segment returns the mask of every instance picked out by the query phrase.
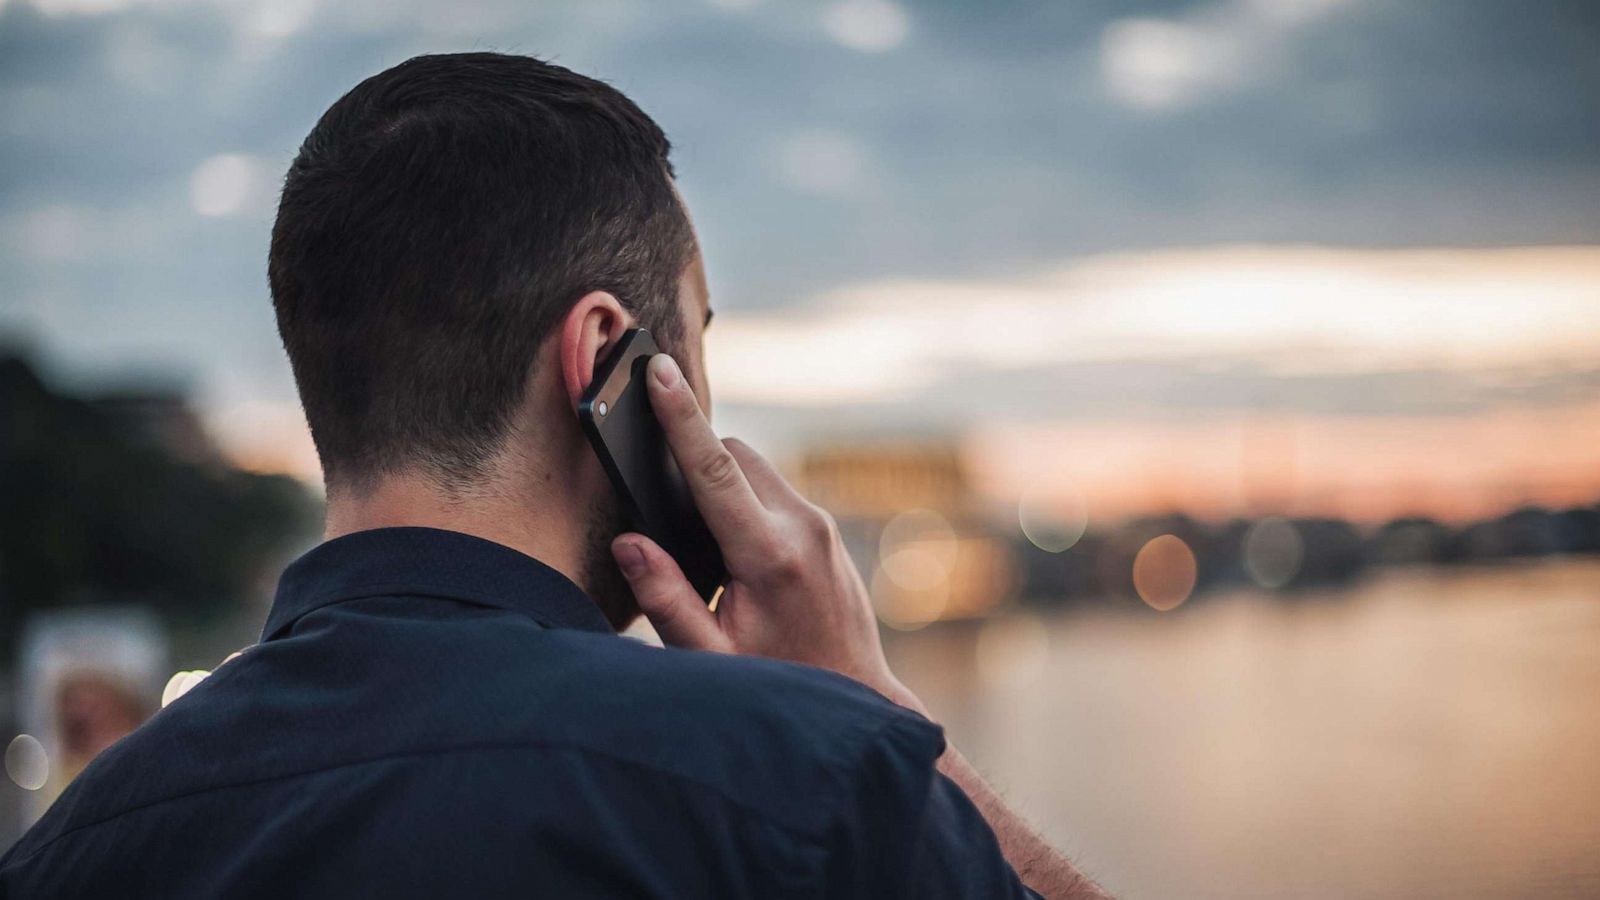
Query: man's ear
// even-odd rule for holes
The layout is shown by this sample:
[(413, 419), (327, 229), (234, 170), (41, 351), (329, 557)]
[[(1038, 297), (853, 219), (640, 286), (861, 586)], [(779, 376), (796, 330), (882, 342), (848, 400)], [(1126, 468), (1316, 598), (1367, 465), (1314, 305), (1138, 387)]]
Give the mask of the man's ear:
[(558, 352), (563, 383), (571, 406), (575, 411), (584, 392), (590, 384), (599, 363), (632, 324), (632, 318), (615, 297), (607, 292), (594, 291), (578, 300), (563, 319), (559, 329)]

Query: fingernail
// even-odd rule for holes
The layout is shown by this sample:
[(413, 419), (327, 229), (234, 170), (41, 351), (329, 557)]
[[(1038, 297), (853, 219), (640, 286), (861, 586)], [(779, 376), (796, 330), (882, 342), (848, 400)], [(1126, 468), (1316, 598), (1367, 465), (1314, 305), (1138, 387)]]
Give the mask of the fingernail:
[(649, 367), (652, 375), (663, 388), (669, 389), (675, 389), (682, 381), (680, 369), (673, 358), (664, 353), (659, 353), (650, 358)]
[(631, 579), (638, 577), (646, 573), (647, 563), (641, 547), (635, 541), (622, 541), (617, 544), (614, 550), (614, 555), (624, 575)]

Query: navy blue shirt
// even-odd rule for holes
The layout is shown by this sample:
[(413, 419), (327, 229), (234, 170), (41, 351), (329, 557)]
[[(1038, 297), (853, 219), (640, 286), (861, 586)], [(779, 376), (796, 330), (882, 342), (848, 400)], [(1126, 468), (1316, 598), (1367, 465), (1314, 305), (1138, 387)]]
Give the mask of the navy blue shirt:
[(814, 668), (751, 658), (657, 648), (617, 636), (578, 586), (537, 561), (501, 545), (453, 532), (405, 527), (352, 534), (316, 547), (285, 571), (261, 641), (97, 758), (0, 862), (0, 898), (111, 897), (587, 897), (1026, 897), (993, 835), (966, 796), (933, 767), (944, 746), (940, 728), (847, 678)]

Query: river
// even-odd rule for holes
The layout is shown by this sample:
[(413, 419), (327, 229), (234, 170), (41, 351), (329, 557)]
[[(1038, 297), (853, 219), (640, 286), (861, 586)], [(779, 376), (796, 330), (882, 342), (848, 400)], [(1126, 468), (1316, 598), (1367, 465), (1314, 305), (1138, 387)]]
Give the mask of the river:
[(945, 724), (952, 738), (1061, 848), (1125, 898), (1600, 897), (1600, 561), (1581, 559), (1478, 569), (1391, 570), (1348, 588), (1282, 600), (1252, 591), (1206, 597), (1167, 613), (1065, 612), (1043, 616), (1017, 612), (983, 625), (945, 625), (889, 637), (894, 667)]

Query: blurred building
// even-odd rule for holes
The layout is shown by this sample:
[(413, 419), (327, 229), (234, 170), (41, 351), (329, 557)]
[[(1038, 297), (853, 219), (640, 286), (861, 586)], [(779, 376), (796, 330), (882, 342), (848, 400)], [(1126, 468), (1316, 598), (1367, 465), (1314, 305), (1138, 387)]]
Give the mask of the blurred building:
[(868, 581), (879, 616), (893, 627), (915, 628), (932, 621), (981, 617), (1011, 598), (1015, 582), (1015, 562), (1010, 540), (994, 527), (969, 482), (958, 447), (949, 440), (879, 440), (814, 446), (802, 454), (793, 478), (801, 493), (836, 515), (849, 552)]

